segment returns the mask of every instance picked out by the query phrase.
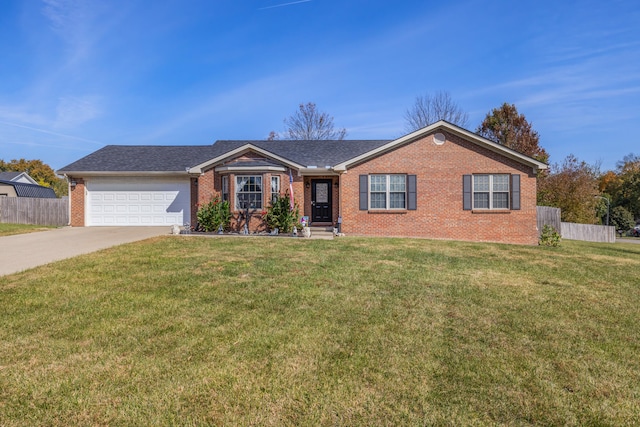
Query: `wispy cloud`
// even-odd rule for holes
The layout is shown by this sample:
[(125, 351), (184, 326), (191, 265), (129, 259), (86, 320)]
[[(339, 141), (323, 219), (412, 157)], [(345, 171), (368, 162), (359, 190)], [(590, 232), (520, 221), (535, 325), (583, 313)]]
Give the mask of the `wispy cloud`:
[(45, 129), (15, 123), (0, 121), (0, 125), (8, 126), (18, 128), (50, 135), (54, 136), (86, 142), (98, 145), (105, 145), (101, 142), (97, 141), (72, 135), (56, 132)]
[(73, 52), (72, 57), (84, 57), (90, 49), (90, 37), (87, 28), (91, 26), (91, 5), (79, 0), (43, 0), (44, 6), (42, 10), (43, 15), (49, 20), (51, 29), (67, 43), (71, 48)]
[(298, 4), (302, 3), (306, 3), (311, 1), (313, 0), (300, 0), (298, 1), (290, 2), (286, 3), (278, 4), (270, 6), (258, 8), (258, 10), (264, 10), (269, 9), (283, 7)]
[(54, 126), (57, 128), (70, 128), (78, 126), (99, 116), (101, 113), (98, 103), (97, 97), (86, 96), (84, 97), (64, 97), (60, 98), (56, 111), (57, 115), (56, 121)]
[(85, 146), (69, 144), (59, 144), (41, 143), (30, 141), (11, 141), (3, 139), (3, 144), (7, 144), (14, 145), (22, 147), (28, 147), (49, 148), (47, 149), (53, 148), (63, 150), (69, 150), (74, 151), (85, 152), (88, 150)]

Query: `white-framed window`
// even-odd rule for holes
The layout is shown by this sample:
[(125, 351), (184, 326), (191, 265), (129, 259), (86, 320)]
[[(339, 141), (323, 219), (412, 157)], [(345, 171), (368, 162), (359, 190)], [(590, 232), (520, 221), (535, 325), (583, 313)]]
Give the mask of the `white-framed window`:
[(248, 208), (251, 209), (262, 209), (262, 198), (263, 191), (262, 176), (250, 176), (236, 176), (235, 187), (235, 203), (236, 209), (241, 210)]
[(222, 178), (222, 200), (224, 201), (228, 201), (229, 199), (229, 178), (227, 175), (223, 175)]
[(280, 194), (280, 176), (275, 175), (277, 176), (271, 176), (271, 203), (275, 203)]
[(510, 175), (506, 174), (483, 174), (481, 175), (473, 175), (473, 209), (509, 209), (509, 197), (510, 191), (509, 187)]
[(407, 209), (407, 192), (406, 175), (395, 174), (391, 175), (369, 175), (369, 209), (384, 209), (388, 210), (397, 209)]

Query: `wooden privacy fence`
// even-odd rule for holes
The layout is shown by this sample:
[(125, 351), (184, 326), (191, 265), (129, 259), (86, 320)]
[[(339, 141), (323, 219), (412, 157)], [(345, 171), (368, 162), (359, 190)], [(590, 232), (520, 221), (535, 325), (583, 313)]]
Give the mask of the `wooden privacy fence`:
[(555, 230), (559, 233), (561, 232), (561, 209), (559, 208), (543, 206), (537, 206), (537, 226), (539, 235), (542, 231), (544, 225), (549, 225), (553, 226)]
[(68, 197), (58, 199), (50, 198), (3, 197), (0, 197), (0, 222), (4, 223), (27, 224), (51, 226), (66, 226), (69, 222), (69, 204)]
[(537, 224), (539, 235), (542, 231), (544, 225), (551, 225), (565, 239), (598, 242), (615, 243), (616, 239), (615, 227), (609, 226), (596, 225), (561, 222), (561, 209), (552, 207), (542, 206), (537, 206)]
[(566, 239), (598, 242), (615, 243), (616, 239), (615, 227), (598, 225), (582, 224), (562, 222), (561, 225), (561, 234), (562, 238)]

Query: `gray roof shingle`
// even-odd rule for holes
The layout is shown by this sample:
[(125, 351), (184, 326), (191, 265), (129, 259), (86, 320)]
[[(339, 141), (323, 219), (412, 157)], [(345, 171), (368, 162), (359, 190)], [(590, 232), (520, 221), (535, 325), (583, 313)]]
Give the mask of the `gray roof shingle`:
[(58, 170), (57, 173), (84, 172), (180, 172), (248, 144), (251, 144), (285, 159), (304, 166), (333, 166), (379, 147), (389, 142), (388, 140), (354, 140), (332, 141), (297, 141), (289, 140), (275, 141), (253, 140), (221, 140), (212, 145), (202, 146), (138, 146), (108, 145)]
[(0, 180), (9, 181), (11, 181), (22, 173), (23, 172), (0, 172)]

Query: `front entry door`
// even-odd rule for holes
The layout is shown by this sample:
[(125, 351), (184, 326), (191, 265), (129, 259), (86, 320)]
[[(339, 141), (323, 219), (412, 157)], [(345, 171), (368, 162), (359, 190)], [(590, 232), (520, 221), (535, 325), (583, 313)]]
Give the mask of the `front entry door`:
[(312, 211), (311, 222), (332, 222), (332, 181), (325, 179), (311, 180), (312, 187), (311, 198)]

